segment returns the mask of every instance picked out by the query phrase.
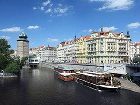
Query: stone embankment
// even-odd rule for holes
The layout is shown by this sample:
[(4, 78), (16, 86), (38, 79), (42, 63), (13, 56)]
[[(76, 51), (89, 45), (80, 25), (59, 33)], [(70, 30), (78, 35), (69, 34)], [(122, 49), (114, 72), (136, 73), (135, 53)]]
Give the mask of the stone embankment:
[(125, 79), (117, 78), (121, 83), (121, 88), (124, 89), (130, 90), (136, 92), (140, 93), (140, 87), (136, 84), (130, 81)]
[(103, 71), (103, 66), (90, 65), (86, 64), (51, 64), (47, 63), (43, 63), (39, 65), (42, 67), (51, 67), (49, 68), (54, 67), (62, 66), (63, 68), (63, 66), (73, 68), (71, 69), (78, 70), (82, 70), (80, 71), (84, 70), (95, 71)]

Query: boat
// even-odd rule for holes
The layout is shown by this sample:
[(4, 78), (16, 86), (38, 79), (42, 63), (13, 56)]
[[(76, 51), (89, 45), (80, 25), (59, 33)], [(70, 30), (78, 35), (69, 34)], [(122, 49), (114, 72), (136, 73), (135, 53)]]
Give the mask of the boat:
[(98, 90), (104, 90), (115, 91), (119, 89), (120, 89), (121, 85), (119, 81), (114, 78), (112, 74), (108, 73), (101, 73), (93, 72), (85, 71), (83, 72), (76, 72), (76, 76), (75, 78), (76, 82), (81, 83), (79, 84), (85, 85), (93, 89)]
[(58, 78), (64, 81), (73, 81), (76, 73), (75, 72), (74, 70), (68, 67), (63, 67), (59, 66), (54, 68), (54, 72), (57, 78)]

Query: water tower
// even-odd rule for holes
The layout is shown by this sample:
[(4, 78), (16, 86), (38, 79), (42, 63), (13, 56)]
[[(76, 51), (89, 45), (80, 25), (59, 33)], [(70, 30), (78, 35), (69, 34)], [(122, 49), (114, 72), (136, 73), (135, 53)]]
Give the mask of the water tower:
[(26, 34), (23, 32), (19, 35), (19, 39), (17, 41), (17, 56), (21, 57), (19, 58), (21, 59), (23, 57), (29, 57), (29, 41), (26, 39), (28, 38)]

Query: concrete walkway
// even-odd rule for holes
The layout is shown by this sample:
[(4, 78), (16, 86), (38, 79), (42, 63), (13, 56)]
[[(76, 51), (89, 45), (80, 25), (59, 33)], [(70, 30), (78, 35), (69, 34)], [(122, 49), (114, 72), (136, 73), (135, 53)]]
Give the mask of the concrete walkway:
[(140, 93), (140, 87), (136, 84), (132, 82), (131, 82), (128, 80), (117, 78), (117, 81), (118, 79), (121, 83), (121, 88), (130, 90), (136, 92)]

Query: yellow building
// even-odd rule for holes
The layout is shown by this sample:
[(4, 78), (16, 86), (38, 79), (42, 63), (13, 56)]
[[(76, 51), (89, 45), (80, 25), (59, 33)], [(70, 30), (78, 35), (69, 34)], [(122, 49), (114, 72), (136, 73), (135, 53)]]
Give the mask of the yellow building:
[[(130, 62), (129, 59), (129, 52), (130, 36), (128, 35), (124, 35), (121, 31), (121, 33), (110, 32), (106, 32), (100, 31), (102, 32), (93, 32), (89, 35), (87, 36), (83, 36), (79, 38), (75, 38), (75, 39), (71, 41), (67, 41), (59, 44), (57, 49), (58, 49), (57, 55), (59, 55), (58, 57), (58, 61), (62, 61), (74, 63), (88, 63), (95, 64), (99, 64), (122, 63), (126, 63)], [(59, 59), (60, 58), (62, 59)]]

